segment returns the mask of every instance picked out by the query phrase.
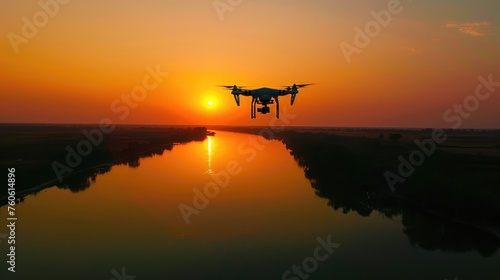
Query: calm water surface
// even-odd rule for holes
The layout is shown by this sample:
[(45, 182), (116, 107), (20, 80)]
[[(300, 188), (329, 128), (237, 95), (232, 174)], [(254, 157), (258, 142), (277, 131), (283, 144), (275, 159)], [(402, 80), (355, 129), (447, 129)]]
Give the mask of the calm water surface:
[[(220, 132), (204, 141), (175, 146), (172, 151), (165, 151), (163, 155), (142, 159), (139, 167), (114, 166), (111, 172), (98, 176), (92, 186), (85, 191), (73, 193), (68, 190), (50, 188), (34, 196), (28, 196), (23, 204), (17, 205), (17, 262), (15, 274), (6, 272), (6, 266), (2, 265), (1, 279), (119, 279), (112, 271), (121, 274), (123, 269), (137, 280), (146, 279), (281, 279), (286, 271), (290, 270), (284, 279), (420, 279), (497, 279), (500, 272), (500, 258), (497, 253), (487, 259), (474, 251), (457, 254), (439, 251), (429, 251), (410, 245), (399, 218), (388, 219), (374, 212), (367, 218), (351, 212), (346, 214), (327, 205), (327, 200), (317, 197), (303, 170), (280, 142), (260, 139), (255, 149), (251, 145), (256, 137), (244, 134)], [(194, 188), (203, 191), (204, 186), (226, 169), (228, 162), (237, 163), (241, 170), (239, 174), (229, 178), (229, 184), (196, 215), (192, 215), (188, 226), (178, 208), (181, 203), (193, 206)], [(318, 238), (340, 244), (330, 255), (319, 245)], [(0, 243), (2, 264), (6, 263), (6, 241)], [(313, 261), (316, 250), (325, 261)], [(4, 206), (1, 210), (1, 219), (5, 222), (6, 210)], [(292, 266), (308, 266), (295, 273)]]

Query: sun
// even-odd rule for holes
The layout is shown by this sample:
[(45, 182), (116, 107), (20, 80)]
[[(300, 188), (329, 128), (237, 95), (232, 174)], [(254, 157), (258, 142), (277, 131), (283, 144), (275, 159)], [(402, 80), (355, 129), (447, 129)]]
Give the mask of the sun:
[(216, 107), (217, 105), (217, 99), (213, 96), (208, 96), (208, 98), (207, 96), (203, 102), (204, 106), (204, 107), (208, 109), (212, 109)]
[(205, 92), (207, 93), (203, 94), (200, 100), (201, 103), (199, 104), (201, 105), (206, 109), (212, 110), (218, 107), (220, 103), (219, 104), (219, 99), (215, 92)]

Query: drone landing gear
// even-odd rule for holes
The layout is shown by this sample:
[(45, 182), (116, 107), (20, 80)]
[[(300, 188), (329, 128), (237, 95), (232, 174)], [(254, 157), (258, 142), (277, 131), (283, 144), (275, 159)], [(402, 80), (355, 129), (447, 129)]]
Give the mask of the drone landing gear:
[(256, 118), (256, 107), (257, 101), (258, 101), (256, 97), (252, 97), (251, 110), (251, 117), (252, 119)]
[(274, 98), (276, 102), (276, 116), (279, 120), (279, 111), (280, 113), (279, 102), (277, 95), (275, 98), (274, 96)]

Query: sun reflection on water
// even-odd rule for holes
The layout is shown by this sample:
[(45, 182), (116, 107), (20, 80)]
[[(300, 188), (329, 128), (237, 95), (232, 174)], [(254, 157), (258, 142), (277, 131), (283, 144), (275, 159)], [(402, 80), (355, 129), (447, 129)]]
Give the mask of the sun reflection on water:
[(208, 161), (207, 159), (208, 166), (208, 170), (205, 172), (211, 174), (213, 173), (212, 164), (212, 138), (213, 137), (209, 136), (207, 138), (207, 149)]

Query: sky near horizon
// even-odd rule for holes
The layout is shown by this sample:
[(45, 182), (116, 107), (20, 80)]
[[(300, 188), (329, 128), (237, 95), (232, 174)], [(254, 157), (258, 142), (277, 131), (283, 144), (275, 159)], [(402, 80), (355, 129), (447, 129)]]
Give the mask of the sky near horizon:
[[(343, 1), (301, 0), (107, 0), (18, 0), (4, 2), (0, 10), (1, 32), (4, 36), (0, 41), (1, 81), (0, 122), (96, 123), (107, 117), (115, 123), (147, 124), (240, 125), (268, 125), (274, 117), (275, 106), (269, 115), (258, 115), (256, 120), (250, 120), (250, 100), (243, 97), (241, 106), (237, 107), (230, 92), (215, 85), (241, 85), (253, 87), (278, 87), (295, 83), (317, 83), (313, 86), (301, 90), (294, 105), (290, 107), (290, 96), (279, 98), (285, 111), (296, 116), (289, 119), (289, 125), (335, 126), (500, 128), (500, 28), (500, 1), (363, 0)], [(475, 96), (480, 76), (494, 81), (493, 86), (482, 86), (480, 98)], [(145, 79), (148, 88), (139, 99), (131, 98), (133, 90), (143, 85)], [(387, 24), (376, 23), (373, 12), (392, 16)], [(357, 27), (367, 34), (366, 25), (370, 26), (368, 40), (356, 40)], [(347, 57), (340, 45), (357, 48)], [(465, 102), (462, 112), (458, 112), (457, 106)]]

